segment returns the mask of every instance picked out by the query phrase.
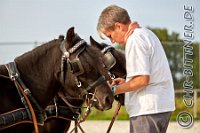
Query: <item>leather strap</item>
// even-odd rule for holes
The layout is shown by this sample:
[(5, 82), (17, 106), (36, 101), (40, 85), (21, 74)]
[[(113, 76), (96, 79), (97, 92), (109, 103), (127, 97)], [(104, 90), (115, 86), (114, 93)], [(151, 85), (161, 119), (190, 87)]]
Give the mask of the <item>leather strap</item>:
[(19, 82), (21, 82), (17, 79), (19, 79), (19, 73), (16, 66), (15, 62), (11, 62), (11, 63), (5, 65), (9, 73), (9, 75), (11, 79), (14, 82), (20, 96), (23, 104), (24, 104), (30, 119), (32, 120), (34, 125), (35, 131), (35, 133), (39, 133), (36, 116), (30, 101), (28, 98), (26, 93), (25, 92), (25, 91), (22, 86)]
[(107, 133), (109, 133), (112, 127), (117, 115), (118, 115), (118, 113), (121, 107), (121, 103), (119, 101), (117, 105), (113, 116), (109, 126), (106, 132)]

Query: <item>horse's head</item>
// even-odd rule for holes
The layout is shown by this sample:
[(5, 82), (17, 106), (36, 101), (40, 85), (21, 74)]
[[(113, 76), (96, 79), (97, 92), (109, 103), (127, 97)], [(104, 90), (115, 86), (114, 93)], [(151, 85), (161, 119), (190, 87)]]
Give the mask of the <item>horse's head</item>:
[(93, 47), (94, 46), (100, 50), (101, 50), (101, 51), (103, 55), (103, 61), (107, 70), (108, 70), (111, 77), (111, 78), (120, 77), (124, 77), (126, 74), (126, 69), (125, 56), (123, 52), (116, 49), (110, 45), (103, 43), (101, 43), (101, 44), (96, 41), (90, 36), (90, 43)]
[[(101, 43), (101, 44), (96, 41), (90, 36), (90, 43), (93, 47), (94, 46), (100, 50), (102, 50), (101, 51), (103, 55), (103, 61), (105, 65), (106, 70), (107, 68), (108, 73), (112, 79), (116, 78), (117, 77), (121, 77), (125, 78), (126, 74), (125, 56), (123, 52), (116, 49), (110, 45), (103, 43)], [(120, 94), (115, 97), (123, 106), (124, 103), (124, 94)]]
[(74, 28), (70, 28), (67, 33), (65, 40), (63, 41), (61, 45), (61, 49), (63, 52), (61, 72), (61, 82), (63, 82), (64, 91), (65, 95), (67, 95), (74, 98), (81, 99), (89, 98), (92, 99), (92, 103), (97, 109), (102, 110), (106, 110), (111, 108), (112, 106), (113, 99), (113, 95), (110, 88), (107, 83), (107, 80), (111, 80), (104, 66), (102, 59), (102, 55), (100, 51), (96, 48), (92, 46), (90, 46), (82, 39), (76, 34), (74, 32)]

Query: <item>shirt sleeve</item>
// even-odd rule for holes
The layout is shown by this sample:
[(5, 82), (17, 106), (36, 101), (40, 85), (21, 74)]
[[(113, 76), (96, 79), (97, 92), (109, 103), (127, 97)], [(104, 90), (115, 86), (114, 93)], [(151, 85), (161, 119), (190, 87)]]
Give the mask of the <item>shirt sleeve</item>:
[(137, 37), (132, 38), (132, 40), (130, 40), (128, 45), (129, 45), (127, 50), (126, 51), (126, 61), (127, 77), (132, 77), (140, 75), (150, 75), (150, 49), (148, 45), (148, 42), (145, 42), (145, 40), (141, 38), (139, 37), (141, 36), (137, 36)]

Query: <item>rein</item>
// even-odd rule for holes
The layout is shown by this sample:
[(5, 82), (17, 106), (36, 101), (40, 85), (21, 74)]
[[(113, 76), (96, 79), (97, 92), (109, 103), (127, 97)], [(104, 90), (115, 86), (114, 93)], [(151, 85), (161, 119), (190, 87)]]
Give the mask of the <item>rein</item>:
[(92, 98), (87, 97), (86, 100), (87, 107), (85, 112), (83, 116), (81, 116), (81, 118), (77, 121), (76, 122), (75, 127), (69, 132), (71, 133), (77, 129), (78, 126), (79, 128), (80, 129), (82, 133), (85, 133), (81, 126), (79, 125), (83, 122), (84, 122), (91, 112), (91, 108), (93, 104), (93, 101), (95, 101), (95, 93), (90, 95), (92, 95)]
[(109, 133), (113, 125), (117, 115), (118, 115), (119, 112), (121, 107), (121, 103), (119, 102), (118, 102), (116, 107), (115, 110), (114, 114), (113, 115), (112, 119), (106, 132), (107, 133)]
[(19, 95), (20, 95), (22, 103), (23, 103), (28, 114), (29, 119), (33, 121), (34, 126), (35, 130), (36, 133), (39, 133), (38, 127), (37, 123), (38, 124), (35, 113), (33, 109), (32, 105), (27, 95), (31, 96), (30, 95), (30, 90), (27, 88), (23, 86), (25, 86), (22, 81), (21, 82), (20, 76), (15, 63), (13, 62), (10, 63), (5, 65), (8, 71), (10, 78), (14, 83), (17, 89)]

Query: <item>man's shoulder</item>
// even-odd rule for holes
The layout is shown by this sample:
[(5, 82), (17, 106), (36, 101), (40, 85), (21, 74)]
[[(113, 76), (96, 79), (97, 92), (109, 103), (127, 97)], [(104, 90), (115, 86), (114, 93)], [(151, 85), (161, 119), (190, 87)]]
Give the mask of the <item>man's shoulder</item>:
[(151, 33), (152, 32), (148, 29), (144, 27), (139, 27), (141, 28), (136, 28), (134, 32), (133, 33), (133, 34), (138, 35), (143, 35)]
[(150, 39), (150, 40), (155, 39), (157, 39), (157, 36), (150, 30), (146, 28), (143, 27), (139, 28), (135, 29), (135, 30), (131, 36), (132, 39), (135, 40), (133, 39), (144, 41), (146, 41)]
[(149, 33), (147, 32), (149, 32), (147, 28), (139, 27), (141, 28), (136, 28), (132, 35), (130, 37), (132, 41), (135, 40), (141, 40), (142, 41), (143, 39), (143, 42), (148, 35), (149, 37)]

